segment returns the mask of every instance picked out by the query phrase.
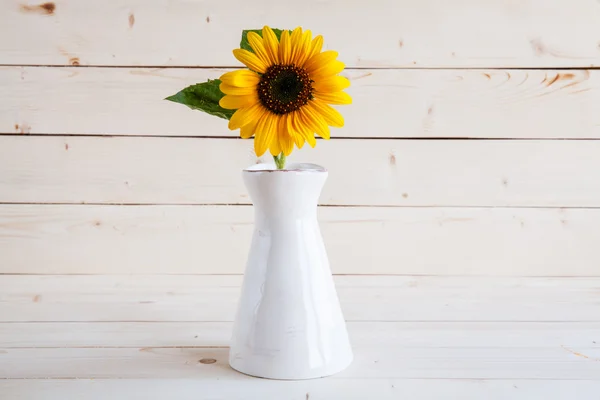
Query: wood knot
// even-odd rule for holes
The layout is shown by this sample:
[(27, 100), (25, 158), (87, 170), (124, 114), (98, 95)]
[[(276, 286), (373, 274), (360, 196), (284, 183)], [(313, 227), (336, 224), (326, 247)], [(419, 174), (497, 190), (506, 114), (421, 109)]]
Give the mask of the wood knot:
[(208, 15), (206, 18), (206, 22), (209, 23), (210, 23), (210, 18)]
[(204, 364), (212, 364), (216, 363), (217, 360), (212, 358), (204, 358), (198, 361), (201, 363)]
[(548, 52), (546, 48), (539, 38), (537, 38), (535, 39), (530, 40), (530, 43), (536, 55), (540, 56)]
[(78, 66), (80, 65), (80, 61), (78, 57), (73, 57), (69, 59), (69, 63), (74, 66)]
[(20, 8), (22, 12), (28, 12), (37, 13), (45, 15), (53, 15), (55, 11), (56, 7), (55, 3), (51, 2), (47, 2), (42, 4), (34, 6), (25, 5), (21, 5)]
[(559, 79), (564, 80), (570, 80), (575, 79), (575, 74), (571, 73), (563, 73), (559, 74)]
[(402, 197), (406, 199), (407, 197), (408, 199), (408, 193), (402, 193)]
[(396, 166), (396, 159), (395, 154), (391, 153), (389, 157), (389, 161), (390, 165), (394, 166), (395, 164)]
[(129, 27), (132, 29), (135, 23), (135, 15), (132, 13), (130, 13), (128, 19)]
[(15, 124), (15, 130), (19, 133), (24, 134), (28, 134), (31, 132), (31, 128), (27, 123), (23, 123), (21, 124)]

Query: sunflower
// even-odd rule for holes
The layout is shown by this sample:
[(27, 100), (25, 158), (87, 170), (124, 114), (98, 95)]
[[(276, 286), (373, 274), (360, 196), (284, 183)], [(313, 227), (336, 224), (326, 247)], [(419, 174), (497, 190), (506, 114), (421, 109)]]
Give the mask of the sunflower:
[(291, 34), (286, 30), (282, 31), (279, 41), (271, 28), (265, 26), (262, 31), (262, 37), (254, 32), (248, 32), (247, 39), (254, 52), (242, 49), (233, 50), (234, 56), (249, 68), (226, 73), (220, 77), (220, 90), (226, 95), (218, 102), (224, 109), (237, 110), (230, 119), (229, 129), (233, 130), (240, 129), (240, 137), (245, 138), (255, 137), (254, 144), (256, 155), (260, 157), (268, 150), (274, 157), (282, 153), (286, 156), (290, 155), (295, 145), (300, 149), (307, 141), (312, 148), (316, 145), (315, 133), (324, 139), (330, 139), (330, 127), (343, 127), (344, 121), (340, 113), (328, 104), (351, 104), (351, 97), (342, 90), (350, 85), (348, 79), (338, 75), (344, 68), (344, 64), (337, 60), (338, 53), (334, 51), (322, 51), (323, 39), (320, 35), (313, 39), (310, 31), (303, 31), (299, 26)]

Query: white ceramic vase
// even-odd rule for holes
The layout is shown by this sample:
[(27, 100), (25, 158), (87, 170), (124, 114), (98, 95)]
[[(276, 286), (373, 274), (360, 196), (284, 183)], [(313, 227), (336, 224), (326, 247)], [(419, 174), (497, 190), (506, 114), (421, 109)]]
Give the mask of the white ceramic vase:
[(308, 379), (332, 375), (346, 368), (351, 362), (353, 357), (343, 316), (332, 277), (316, 214), (318, 199), (328, 173), (323, 167), (311, 164), (293, 164), (284, 170), (276, 170), (274, 165), (258, 164), (243, 171), (243, 178), (253, 203), (255, 212), (255, 227), (233, 331), (229, 359), (232, 368), (248, 375), (274, 379)]

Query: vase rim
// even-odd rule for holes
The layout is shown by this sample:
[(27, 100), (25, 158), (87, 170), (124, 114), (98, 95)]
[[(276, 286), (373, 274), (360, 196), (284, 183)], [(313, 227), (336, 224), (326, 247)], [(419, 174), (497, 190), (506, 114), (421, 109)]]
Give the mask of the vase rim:
[(254, 173), (274, 173), (272, 172), (281, 173), (289, 172), (312, 173), (326, 173), (327, 169), (322, 166), (317, 164), (307, 163), (292, 163), (284, 169), (279, 170), (274, 163), (260, 163), (248, 167), (243, 170), (243, 172)]

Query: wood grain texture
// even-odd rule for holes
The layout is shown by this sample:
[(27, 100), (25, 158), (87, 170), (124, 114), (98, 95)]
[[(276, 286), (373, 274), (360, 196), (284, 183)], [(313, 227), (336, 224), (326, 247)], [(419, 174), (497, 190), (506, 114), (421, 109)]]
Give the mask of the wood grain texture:
[(443, 0), (408, 1), (373, 1), (366, 7), (361, 3), (336, 0), (280, 3), (263, 0), (230, 4), (216, 0), (198, 2), (159, 0), (151, 2), (137, 0), (96, 2), (91, 0), (54, 0), (46, 2), (3, 0), (1, 18), (0, 52), (2, 64), (83, 65), (147, 65), (224, 66), (237, 64), (230, 51), (238, 46), (242, 29), (259, 28), (266, 24), (283, 28), (292, 28), (299, 25), (325, 36), (327, 48), (338, 50), (342, 60), (350, 66), (371, 67), (532, 67), (573, 66), (586, 67), (599, 65), (600, 9), (596, 1), (584, 0), (567, 4), (560, 0), (532, 0), (525, 2), (509, 0), (457, 0), (450, 3)]
[[(539, 138), (600, 138), (600, 116), (596, 106), (600, 101), (600, 71), (593, 70), (354, 70), (343, 73), (353, 81), (348, 91), (353, 97), (353, 105), (339, 107), (346, 120), (346, 128), (333, 130), (333, 137), (404, 137)], [(96, 134), (236, 137), (240, 133), (227, 130), (227, 121), (162, 100), (188, 85), (216, 78), (226, 71), (221, 69), (68, 68), (0, 67), (0, 84), (9, 94), (0, 98), (0, 133), (39, 134)]]
[[(349, 321), (347, 325), (352, 344), (359, 347), (434, 348), (466, 348), (470, 349), (496, 347), (501, 348), (540, 348), (556, 346), (563, 346), (569, 349), (588, 348), (600, 349), (600, 322), (409, 322)], [(230, 340), (233, 322), (24, 322), (0, 323), (0, 343), (4, 349), (33, 347), (38, 348), (119, 347), (228, 347)]]
[[(474, 349), (456, 348), (409, 348), (378, 346), (374, 347), (354, 347), (354, 363), (336, 376), (340, 378), (373, 378), (484, 379), (582, 379), (587, 380), (600, 379), (600, 363), (577, 355), (559, 346), (544, 348), (499, 348), (495, 347)], [(240, 375), (227, 364), (229, 349), (223, 348), (151, 348), (4, 349), (0, 363), (0, 376), (8, 378), (52, 378), (145, 379), (184, 378), (233, 380)], [(581, 348), (576, 351), (592, 358), (600, 357), (600, 348)], [(213, 363), (202, 363), (201, 360), (217, 360)]]
[[(316, 149), (305, 148), (293, 154), (290, 160), (317, 163), (327, 167), (330, 176), (319, 201), (326, 205), (447, 206), (499, 206), (596, 207), (600, 205), (600, 182), (592, 172), (600, 169), (600, 141), (460, 141), (360, 140), (343, 139), (318, 142)], [(61, 137), (11, 137), (0, 137), (0, 202), (62, 203), (175, 204), (248, 204), (249, 200), (240, 175), (242, 169), (255, 163), (251, 140), (242, 139)]]
[[(14, 400), (82, 398), (87, 400), (220, 399), (302, 400), (363, 399), (597, 399), (600, 389), (600, 271), (597, 266), (600, 214), (600, 157), (600, 96), (600, 36), (600, 3), (596, 1), (527, 0), (378, 1), (309, 0), (295, 3), (164, 0), (93, 1), (89, 0), (0, 0), (0, 177), (0, 398)], [(319, 141), (316, 150), (296, 152), (291, 159), (325, 165), (331, 174), (320, 201), (320, 219), (356, 358), (351, 367), (334, 378), (304, 382), (277, 382), (253, 379), (235, 372), (227, 366), (228, 343), (252, 229), (252, 209), (239, 170), (256, 162), (250, 141), (235, 140), (225, 122), (162, 100), (184, 86), (216, 77), (239, 64), (230, 53), (238, 45), (240, 30), (267, 24), (282, 27), (301, 25), (325, 36), (327, 48), (338, 50), (347, 68), (354, 104), (343, 109), (347, 128), (333, 131), (334, 142)]]
[[(581, 321), (600, 321), (600, 278), (409, 277), (405, 276), (335, 276), (334, 278), (346, 320), (353, 321), (550, 321), (558, 322)], [(55, 321), (124, 321), (232, 321), (239, 296), (241, 276), (210, 275), (206, 276), (148, 275), (127, 276), (119, 275), (86, 276), (82, 275), (61, 276), (5, 275), (0, 278), (0, 318), (2, 322)]]
[[(599, 276), (597, 244), (600, 240), (600, 209), (548, 209), (365, 207), (320, 207), (319, 218), (333, 273), (341, 274), (484, 275), (527, 276)], [(0, 273), (85, 274), (243, 274), (253, 230), (253, 208), (244, 206), (154, 206), (8, 205), (0, 205)]]
[(375, 399), (380, 400), (396, 400), (401, 397), (419, 400), (459, 399), (464, 400), (528, 400), (537, 399), (560, 400), (572, 400), (575, 392), (578, 400), (596, 400), (600, 387), (600, 380), (564, 380), (556, 381), (517, 379), (513, 380), (493, 379), (489, 380), (477, 379), (408, 379), (386, 378), (381, 379), (337, 378), (319, 379), (304, 381), (278, 381), (260, 380), (239, 376), (228, 379), (199, 379), (195, 376), (190, 379), (138, 379), (100, 380), (96, 379), (38, 380), (0, 380), (0, 392), (5, 393), (12, 400), (63, 400), (69, 396), (89, 400), (161, 400), (172, 398), (179, 400), (248, 400), (248, 392), (260, 400), (330, 400), (334, 399), (355, 400)]

